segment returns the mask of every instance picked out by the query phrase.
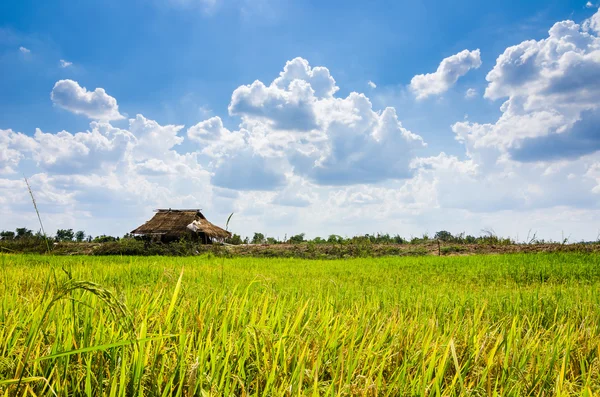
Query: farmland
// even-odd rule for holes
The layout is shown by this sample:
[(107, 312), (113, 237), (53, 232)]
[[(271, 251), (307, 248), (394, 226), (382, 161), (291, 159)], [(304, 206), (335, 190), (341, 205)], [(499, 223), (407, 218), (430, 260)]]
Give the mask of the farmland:
[(600, 391), (600, 259), (599, 253), (558, 252), (499, 255), (391, 257), (333, 260), (205, 256), (171, 257), (0, 255), (0, 391), (6, 395), (90, 395), (315, 396), (362, 395), (373, 396), (428, 395), (597, 395)]

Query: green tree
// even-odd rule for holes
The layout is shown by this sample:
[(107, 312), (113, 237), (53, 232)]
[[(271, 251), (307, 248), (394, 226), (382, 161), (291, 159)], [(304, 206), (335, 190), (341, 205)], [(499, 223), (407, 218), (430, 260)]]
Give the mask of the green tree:
[(17, 228), (16, 230), (16, 234), (15, 238), (19, 239), (22, 238), (26, 238), (33, 237), (33, 231), (29, 229), (25, 228)]
[(242, 244), (243, 242), (243, 241), (240, 235), (236, 234), (233, 234), (232, 237), (226, 239), (225, 241), (227, 244), (238, 245)]
[(102, 235), (101, 236), (95, 237), (93, 240), (94, 243), (98, 243), (113, 242), (118, 240), (119, 239), (112, 236)]
[(84, 241), (86, 236), (84, 231), (80, 231), (82, 230), (75, 232), (75, 238), (77, 242), (82, 242)]
[(333, 234), (328, 237), (327, 242), (331, 244), (339, 244), (343, 243), (344, 239), (344, 238), (338, 235)]
[(444, 242), (448, 242), (453, 240), (454, 239), (453, 235), (449, 232), (444, 230), (440, 231), (439, 231), (435, 234), (434, 239), (439, 240)]
[(255, 232), (253, 237), (252, 240), (252, 244), (264, 244), (265, 242), (265, 238), (264, 234)]
[(11, 231), (4, 231), (0, 232), (0, 239), (5, 240), (11, 240), (15, 238), (15, 232)]
[(58, 229), (56, 233), (56, 240), (60, 242), (64, 242), (73, 241), (75, 234), (73, 230), (74, 229)]
[(305, 241), (304, 236), (305, 238), (305, 233), (301, 233), (297, 235), (295, 235), (290, 237), (289, 242), (292, 243), (301, 243)]

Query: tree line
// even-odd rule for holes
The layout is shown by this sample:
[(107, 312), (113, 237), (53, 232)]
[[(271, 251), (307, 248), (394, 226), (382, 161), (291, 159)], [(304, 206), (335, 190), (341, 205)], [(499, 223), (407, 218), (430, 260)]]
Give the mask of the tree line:
[(235, 245), (244, 244), (295, 244), (302, 243), (325, 244), (359, 244), (363, 243), (380, 244), (414, 244), (425, 243), (433, 241), (438, 241), (446, 243), (465, 244), (476, 244), (480, 243), (497, 244), (510, 244), (515, 242), (509, 238), (498, 237), (493, 231), (483, 231), (481, 235), (477, 237), (463, 233), (453, 234), (445, 230), (437, 231), (433, 236), (426, 234), (419, 237), (413, 236), (407, 239), (397, 234), (393, 235), (387, 233), (367, 234), (349, 237), (332, 234), (327, 237), (316, 237), (312, 239), (306, 239), (305, 234), (302, 233), (281, 239), (273, 237), (266, 237), (263, 233), (255, 232), (252, 238), (247, 237), (243, 238), (237, 234), (233, 234), (231, 238), (225, 240), (226, 243)]
[[(22, 228), (17, 228), (13, 231), (5, 230), (0, 231), (0, 240), (9, 241), (27, 240), (36, 239), (44, 239), (46, 238), (54, 242), (88, 242), (99, 243), (115, 241), (119, 241), (121, 238), (107, 235), (94, 236), (86, 234), (83, 230), (74, 231), (74, 229), (58, 229), (53, 236), (44, 236), (41, 231), (33, 232), (33, 230), (24, 227)], [(133, 236), (127, 233), (123, 238), (132, 238)]]
[[(301, 243), (324, 244), (359, 244), (363, 243), (382, 244), (416, 244), (437, 241), (446, 243), (467, 244), (489, 243), (494, 244), (509, 244), (515, 242), (510, 239), (496, 236), (493, 232), (485, 231), (479, 236), (465, 235), (464, 233), (453, 234), (445, 230), (437, 231), (433, 236), (427, 234), (417, 237), (405, 238), (397, 234), (393, 235), (387, 233), (367, 234), (349, 237), (332, 234), (327, 237), (316, 237), (312, 239), (307, 239), (305, 233), (296, 234), (289, 237), (287, 235), (282, 239), (274, 237), (269, 237), (262, 233), (256, 231), (252, 237), (243, 237), (238, 234), (234, 234), (229, 238), (224, 243), (235, 245), (248, 244), (297, 244)], [(74, 229), (58, 229), (54, 235), (46, 237), (53, 242), (77, 242), (100, 243), (113, 242), (125, 239), (132, 239), (135, 237), (128, 233), (121, 237), (106, 235), (94, 236), (86, 234), (83, 230), (74, 231)], [(11, 231), (4, 230), (0, 232), (0, 240), (11, 241), (29, 239), (44, 239), (43, 234), (39, 231), (34, 233), (31, 229), (22, 227)]]

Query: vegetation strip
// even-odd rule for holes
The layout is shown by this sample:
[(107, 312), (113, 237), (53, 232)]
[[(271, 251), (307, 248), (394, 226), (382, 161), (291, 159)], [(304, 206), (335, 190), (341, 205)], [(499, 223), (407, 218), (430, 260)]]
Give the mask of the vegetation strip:
[(24, 255), (1, 254), (0, 266), (0, 395), (73, 395), (276, 396), (523, 395), (600, 395), (600, 321), (600, 254), (579, 252), (497, 255), (360, 258), (341, 260), (307, 260), (283, 258), (151, 257), (116, 257)]

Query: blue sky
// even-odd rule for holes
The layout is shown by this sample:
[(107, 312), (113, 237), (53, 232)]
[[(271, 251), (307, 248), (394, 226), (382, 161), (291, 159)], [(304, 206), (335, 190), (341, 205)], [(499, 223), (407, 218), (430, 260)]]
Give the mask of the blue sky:
[[(597, 4), (576, 1), (481, 2), (475, 1), (390, 1), (386, 2), (247, 0), (178, 0), (112, 1), (4, 2), (0, 5), (0, 172), (3, 212), (0, 228), (35, 227), (30, 208), (22, 205), (21, 173), (29, 174), (51, 227), (83, 228), (93, 234), (123, 234), (148, 217), (152, 208), (184, 205), (204, 208), (215, 222), (235, 211), (238, 231), (247, 235), (259, 230), (269, 235), (386, 232), (416, 235), (441, 229), (476, 234), (486, 228), (518, 238), (532, 229), (543, 237), (559, 239), (563, 233), (578, 239), (595, 239), (597, 232), (599, 178), (597, 112), (600, 77)], [(305, 74), (284, 76), (286, 63)]]

